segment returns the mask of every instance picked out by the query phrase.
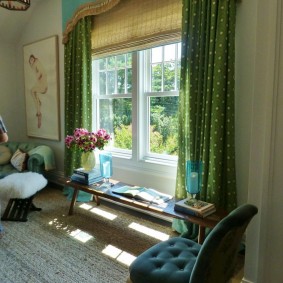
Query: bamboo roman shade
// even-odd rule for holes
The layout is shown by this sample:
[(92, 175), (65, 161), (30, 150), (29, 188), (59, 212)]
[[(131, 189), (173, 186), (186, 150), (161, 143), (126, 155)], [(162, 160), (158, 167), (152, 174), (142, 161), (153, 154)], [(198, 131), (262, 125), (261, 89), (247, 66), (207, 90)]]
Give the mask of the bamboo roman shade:
[(90, 2), (80, 5), (76, 10), (73, 15), (68, 22), (67, 21), (66, 27), (63, 33), (63, 44), (66, 44), (68, 41), (68, 36), (69, 34), (74, 28), (80, 19), (81, 19), (88, 16), (92, 16), (104, 13), (109, 10), (111, 9), (118, 4), (121, 0), (97, 0)]
[(182, 0), (121, 0), (116, 6), (104, 13), (94, 16), (93, 20), (92, 39), (92, 50), (94, 58), (99, 58), (111, 55), (149, 48), (155, 46), (180, 41), (181, 37)]

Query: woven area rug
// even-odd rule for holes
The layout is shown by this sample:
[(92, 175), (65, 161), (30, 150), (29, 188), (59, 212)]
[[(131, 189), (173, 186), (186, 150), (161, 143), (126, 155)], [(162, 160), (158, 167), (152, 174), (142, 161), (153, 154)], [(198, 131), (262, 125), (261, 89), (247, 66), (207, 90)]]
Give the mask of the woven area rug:
[[(74, 215), (67, 216), (70, 203), (63, 194), (61, 189), (49, 186), (38, 193), (34, 201), (35, 206), (43, 208), (41, 212), (30, 212), (27, 222), (17, 222), (1, 221), (4, 228), (4, 235), (0, 242), (0, 283), (15, 283), (19, 282), (40, 283), (50, 282), (57, 283), (62, 282), (113, 283), (126, 282), (128, 275), (128, 264), (139, 254), (148, 248), (164, 239), (177, 235), (171, 229), (171, 224), (167, 222), (103, 201), (97, 208), (94, 202), (84, 203), (76, 203)], [(1, 202), (2, 214), (6, 204)]]

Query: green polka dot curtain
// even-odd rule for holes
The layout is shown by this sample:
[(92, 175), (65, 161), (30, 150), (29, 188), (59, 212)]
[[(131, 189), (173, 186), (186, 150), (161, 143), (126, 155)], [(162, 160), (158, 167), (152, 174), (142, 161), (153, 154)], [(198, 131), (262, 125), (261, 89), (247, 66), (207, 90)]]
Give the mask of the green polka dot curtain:
[(235, 149), (234, 142), (234, 64), (235, 42), (235, 21), (236, 9), (235, 0), (183, 0), (182, 48), (179, 117), (179, 156), (176, 186), (176, 197), (181, 198), (187, 197), (185, 186), (186, 166), (186, 160), (203, 162), (203, 179), (200, 199), (213, 203), (218, 207), (230, 211), (236, 207)]
[[(64, 64), (65, 70), (65, 135), (72, 135), (75, 128), (85, 128), (92, 131), (92, 86), (91, 63), (91, 17), (85, 17), (80, 19), (74, 28), (69, 34), (69, 39), (65, 46), (64, 52), (65, 52)], [(74, 168), (80, 167), (80, 161), (81, 153), (74, 149), (65, 149), (65, 156), (64, 169), (66, 177), (72, 174)]]

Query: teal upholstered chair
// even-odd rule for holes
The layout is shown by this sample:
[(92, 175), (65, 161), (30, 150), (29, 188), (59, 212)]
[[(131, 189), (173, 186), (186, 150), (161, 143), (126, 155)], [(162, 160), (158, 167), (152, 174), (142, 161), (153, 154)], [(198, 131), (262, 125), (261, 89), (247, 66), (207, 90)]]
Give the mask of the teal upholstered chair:
[(176, 237), (157, 244), (141, 254), (134, 261), (129, 267), (130, 275), (127, 282), (136, 283), (224, 283), (228, 282), (233, 275), (236, 264), (238, 250), (244, 233), (249, 222), (258, 211), (256, 207), (249, 204), (245, 204), (234, 210), (217, 224), (207, 237), (202, 246), (191, 240), (180, 237)]

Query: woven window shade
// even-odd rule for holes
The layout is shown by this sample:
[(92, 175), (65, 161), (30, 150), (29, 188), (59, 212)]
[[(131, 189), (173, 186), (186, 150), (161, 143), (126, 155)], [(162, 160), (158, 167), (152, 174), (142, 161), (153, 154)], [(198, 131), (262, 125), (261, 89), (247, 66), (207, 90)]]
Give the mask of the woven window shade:
[(94, 58), (98, 58), (139, 50), (146, 49), (154, 46), (167, 44), (181, 40), (182, 0), (122, 0), (115, 7), (105, 13), (94, 16), (93, 22), (92, 39), (92, 49)]
[(121, 0), (96, 0), (96, 1), (80, 5), (76, 10), (71, 19), (67, 22), (66, 27), (63, 33), (63, 44), (66, 44), (68, 41), (68, 37), (69, 33), (73, 30), (79, 20), (87, 16), (91, 16), (101, 14), (111, 9), (118, 4)]

